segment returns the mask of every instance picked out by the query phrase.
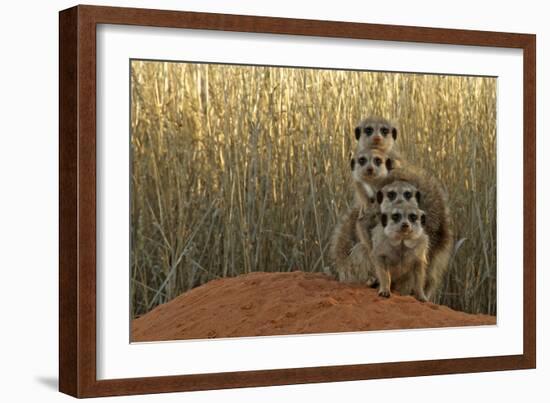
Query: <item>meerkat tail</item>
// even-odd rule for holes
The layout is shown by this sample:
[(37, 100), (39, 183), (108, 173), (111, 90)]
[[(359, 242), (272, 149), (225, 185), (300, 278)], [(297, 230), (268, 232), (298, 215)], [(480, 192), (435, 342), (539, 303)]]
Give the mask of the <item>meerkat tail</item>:
[(452, 238), (450, 235), (440, 246), (438, 250), (433, 254), (427, 271), (425, 291), (426, 296), (429, 300), (433, 300), (436, 296), (436, 292), (440, 289), (441, 282), (446, 272), (447, 272), (450, 259), (452, 252)]

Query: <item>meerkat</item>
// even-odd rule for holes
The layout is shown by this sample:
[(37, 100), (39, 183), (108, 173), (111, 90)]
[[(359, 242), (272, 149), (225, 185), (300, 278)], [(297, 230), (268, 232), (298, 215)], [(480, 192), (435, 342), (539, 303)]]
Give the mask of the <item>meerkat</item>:
[(364, 243), (359, 242), (359, 236), (358, 231), (363, 227), (373, 228), (376, 224), (376, 215), (378, 207), (375, 201), (375, 190), (369, 185), (376, 179), (387, 175), (392, 170), (392, 161), (383, 152), (376, 150), (358, 150), (350, 161), (353, 184), (355, 188), (355, 203), (352, 209), (341, 219), (333, 232), (330, 253), (338, 279), (343, 282), (364, 281), (373, 286), (375, 279), (374, 274), (369, 272), (369, 253)]
[(369, 208), (360, 210), (361, 212), (355, 221), (355, 236), (359, 243), (364, 254), (363, 259), (364, 261), (368, 262), (368, 266), (363, 266), (364, 276), (364, 281), (368, 287), (376, 287), (379, 283), (378, 278), (376, 274), (372, 251), (372, 232), (380, 221), (380, 211), (378, 207), (379, 206), (369, 205)]
[(395, 167), (404, 167), (406, 163), (395, 146), (398, 134), (398, 129), (393, 123), (386, 119), (377, 116), (373, 116), (362, 120), (355, 128), (355, 137), (358, 143), (357, 150), (377, 150), (382, 152), (392, 159)]
[(353, 182), (355, 189), (355, 202), (356, 206), (364, 206), (375, 202), (375, 191), (372, 186), (376, 179), (387, 176), (389, 172), (393, 169), (393, 161), (383, 152), (378, 150), (360, 149), (355, 154), (351, 160), (351, 167)]
[(373, 284), (374, 275), (372, 262), (370, 260), (370, 252), (367, 244), (360, 241), (359, 234), (357, 230), (357, 223), (365, 221), (365, 219), (360, 207), (353, 207), (338, 223), (331, 237), (329, 253), (337, 277), (340, 282), (353, 282), (364, 281), (371, 285)]
[(424, 291), (429, 243), (429, 238), (423, 228), (426, 222), (426, 216), (422, 210), (408, 202), (395, 203), (381, 210), (380, 223), (372, 231), (372, 249), (371, 254), (376, 274), (379, 284), (378, 294), (383, 297), (390, 297), (392, 288), (403, 295), (414, 294), (418, 300), (424, 302), (429, 301)]
[[(412, 200), (419, 208), (425, 212), (426, 220), (424, 231), (428, 236), (429, 240), (428, 263), (426, 274), (425, 294), (429, 299), (433, 300), (440, 286), (442, 278), (447, 270), (452, 250), (453, 238), (450, 215), (446, 193), (438, 180), (424, 170), (410, 166), (406, 168), (393, 169), (386, 177), (381, 177), (376, 179), (377, 195), (377, 201), (381, 207), (386, 208), (391, 205), (395, 204), (395, 200)], [(395, 199), (391, 201), (394, 196), (395, 191)]]

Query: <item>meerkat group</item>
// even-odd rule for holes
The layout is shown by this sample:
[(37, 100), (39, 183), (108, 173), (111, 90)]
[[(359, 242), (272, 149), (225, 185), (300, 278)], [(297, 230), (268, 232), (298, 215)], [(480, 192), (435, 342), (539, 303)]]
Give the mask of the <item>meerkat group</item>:
[(371, 117), (361, 121), (355, 129), (357, 148), (351, 160), (352, 181), (355, 193), (354, 205), (340, 220), (332, 235), (330, 253), (339, 280), (349, 282), (364, 282), (370, 286), (378, 286), (378, 295), (390, 298), (392, 289), (402, 295), (413, 295), (420, 301), (433, 300), (440, 286), (442, 278), (447, 269), (452, 249), (452, 232), (450, 226), (450, 216), (446, 194), (438, 180), (424, 170), (407, 163), (395, 146), (398, 134), (397, 127), (388, 120), (378, 117)]

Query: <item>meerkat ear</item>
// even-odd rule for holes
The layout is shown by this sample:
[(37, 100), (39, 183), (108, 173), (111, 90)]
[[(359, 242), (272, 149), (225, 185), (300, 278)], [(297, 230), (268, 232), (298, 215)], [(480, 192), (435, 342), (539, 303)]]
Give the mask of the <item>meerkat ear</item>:
[(421, 194), (418, 190), (415, 194), (415, 197), (417, 201), (417, 203), (420, 203), (421, 198)]
[(386, 227), (388, 218), (387, 215), (388, 214), (381, 214), (381, 222), (383, 227)]
[(356, 140), (359, 140), (361, 133), (361, 129), (359, 126), (355, 128), (355, 134)]
[(386, 167), (388, 171), (391, 171), (393, 168), (393, 162), (389, 157), (386, 161)]
[(397, 130), (394, 126), (392, 129), (392, 136), (395, 141), (397, 138)]
[(352, 158), (351, 161), (351, 165), (350, 163), (351, 167), (352, 172), (353, 171), (355, 166), (356, 160), (355, 162), (355, 158)]
[(383, 200), (384, 196), (383, 192), (380, 190), (379, 190), (376, 195), (376, 199), (379, 204), (381, 204)]
[(422, 214), (421, 217), (421, 225), (424, 226), (425, 226), (426, 222), (426, 218), (425, 214)]

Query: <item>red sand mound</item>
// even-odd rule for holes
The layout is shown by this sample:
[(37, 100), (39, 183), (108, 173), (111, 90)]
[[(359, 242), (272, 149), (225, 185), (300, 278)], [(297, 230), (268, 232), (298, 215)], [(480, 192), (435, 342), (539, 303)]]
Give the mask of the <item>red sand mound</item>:
[(360, 285), (342, 284), (325, 275), (301, 272), (283, 273), (267, 273), (259, 272), (232, 278), (215, 280), (181, 295), (169, 302), (159, 306), (132, 322), (132, 341), (149, 341), (296, 334), (420, 328), (448, 327), (496, 324), (496, 317), (484, 315), (473, 315), (455, 311), (447, 307), (428, 303), (422, 303), (413, 298), (395, 295), (388, 299), (378, 297), (376, 290)]

